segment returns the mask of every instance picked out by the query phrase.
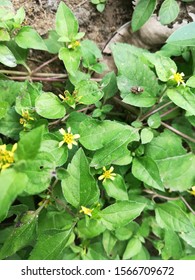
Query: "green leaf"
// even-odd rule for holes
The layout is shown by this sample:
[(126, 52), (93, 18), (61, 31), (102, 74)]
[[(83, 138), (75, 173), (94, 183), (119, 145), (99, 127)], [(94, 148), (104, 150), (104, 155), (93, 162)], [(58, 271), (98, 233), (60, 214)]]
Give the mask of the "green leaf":
[(134, 222), (131, 222), (131, 223), (125, 226), (126, 227), (121, 227), (117, 228), (115, 232), (115, 236), (116, 236), (118, 240), (122, 241), (127, 240), (129, 240), (133, 234), (135, 230), (137, 230), (138, 225)]
[(183, 26), (178, 29), (172, 34), (171, 35), (166, 42), (170, 44), (182, 46), (184, 47), (189, 46), (195, 46), (195, 32), (194, 34), (195, 23), (193, 22), (192, 22), (188, 24)]
[(103, 246), (105, 251), (107, 255), (107, 256), (111, 256), (112, 255), (112, 251), (117, 242), (117, 240), (115, 236), (110, 231), (106, 230), (105, 232), (104, 230), (102, 241)]
[(10, 36), (8, 32), (9, 31), (4, 30), (6, 29), (1, 29), (0, 27), (0, 41), (9, 41), (10, 40)]
[(116, 199), (117, 200), (128, 200), (127, 187), (123, 178), (118, 174), (117, 174), (114, 179), (113, 181), (108, 179), (103, 182), (103, 186), (105, 189), (109, 197), (112, 197)]
[(24, 87), (25, 84), (21, 82), (17, 82), (8, 80), (0, 80), (0, 101), (4, 101), (8, 103), (11, 106), (15, 104), (15, 102), (16, 98), (21, 90), (23, 91)]
[(0, 194), (1, 192), (0, 201), (0, 206), (1, 204), (0, 213), (0, 221), (4, 220), (5, 219), (8, 212), (9, 208), (19, 194), (23, 191), (26, 186), (28, 179), (26, 175), (21, 173), (19, 173), (12, 169), (7, 169), (0, 174)]
[(160, 204), (156, 205), (155, 213), (156, 215), (156, 220), (158, 224), (161, 228), (164, 228), (170, 230), (170, 229), (177, 232), (185, 232), (183, 233), (194, 231), (195, 228), (186, 214), (179, 206), (170, 202), (162, 204)]
[(186, 151), (183, 147), (181, 138), (166, 129), (165, 131), (155, 138), (148, 144), (146, 148), (145, 155), (151, 157), (156, 163), (158, 167), (160, 174), (161, 179), (165, 187), (173, 191), (184, 191), (192, 187), (194, 183), (194, 173), (195, 155), (191, 153), (186, 153)]
[(141, 143), (144, 144), (151, 142), (154, 136), (154, 135), (151, 129), (147, 128), (145, 128), (141, 130), (141, 136), (140, 134), (141, 138)]
[(37, 32), (36, 30), (31, 27), (27, 26), (25, 26), (20, 29), (15, 38), (15, 41), (19, 47), (26, 49), (32, 48), (31, 49), (43, 50), (47, 51), (47, 48), (45, 44), (43, 39), (41, 37)]
[(118, 90), (116, 78), (116, 76), (114, 72), (109, 72), (111, 73), (107, 73), (103, 78), (101, 82), (101, 86), (102, 90), (104, 93), (104, 100), (107, 100), (115, 95)]
[(19, 64), (26, 65), (26, 61), (28, 53), (28, 50), (26, 49), (21, 48), (15, 43), (16, 42), (12, 40), (8, 42), (7, 45), (11, 51), (14, 56), (16, 60), (16, 63)]
[(0, 44), (0, 63), (1, 63), (9, 67), (14, 67), (18, 64), (16, 64), (16, 59), (13, 54), (8, 47), (2, 44)]
[(44, 40), (45, 43), (47, 47), (49, 53), (56, 54), (57, 54), (62, 47), (63, 47), (63, 43), (62, 43), (58, 41), (59, 37), (59, 36), (56, 32), (55, 30), (52, 30), (48, 31), (48, 38)]
[(178, 3), (174, 0), (165, 0), (162, 4), (159, 11), (159, 15), (161, 24), (165, 25), (170, 23), (174, 21), (177, 17), (179, 13), (179, 7)]
[(60, 49), (59, 54), (59, 59), (63, 61), (64, 64), (67, 71), (68, 72), (72, 75), (74, 76), (77, 74), (75, 73), (78, 69), (80, 64), (81, 54), (80, 49), (78, 48), (74, 49), (74, 50), (64, 47)]
[(123, 260), (127, 260), (130, 259), (139, 253), (142, 247), (142, 243), (141, 242), (138, 238), (134, 237), (132, 239), (131, 238), (127, 244), (125, 251), (123, 255)]
[[(117, 82), (118, 87), (121, 92), (121, 97), (123, 98), (123, 102), (139, 107), (149, 107), (155, 104), (156, 100), (156, 96), (160, 90), (160, 86), (158, 84), (156, 76), (152, 70), (150, 69), (148, 65), (144, 64), (142, 57), (144, 52), (141, 55), (140, 52), (133, 48), (129, 45), (120, 43), (111, 46), (113, 54), (115, 63), (118, 69), (118, 73)], [(143, 90), (138, 94), (133, 93), (131, 90), (132, 87), (139, 87)], [(153, 89), (151, 92), (151, 88)]]
[(192, 76), (187, 80), (186, 85), (190, 87), (195, 88), (195, 75), (193, 76)]
[(125, 165), (131, 162), (132, 158), (128, 149), (127, 148), (128, 143), (139, 140), (139, 137), (137, 129), (112, 121), (97, 121), (90, 118), (85, 121), (81, 123), (79, 130), (80, 138), (80, 143), (87, 149), (96, 151), (92, 160), (91, 166), (98, 168), (112, 164)]
[(32, 160), (27, 160), (23, 163), (17, 167), (19, 169), (27, 175), (29, 180), (27, 185), (24, 191), (25, 194), (34, 195), (32, 194), (37, 194), (43, 191), (48, 188), (49, 185), (52, 177), (52, 173), (55, 169), (55, 163), (52, 156), (49, 154), (45, 152), (39, 152), (36, 157)]
[(195, 248), (195, 234), (194, 230), (190, 232), (185, 233), (187, 232), (184, 232), (180, 233), (180, 236), (186, 243), (194, 248)]
[(23, 135), (18, 143), (17, 149), (15, 153), (18, 160), (25, 160), (34, 159), (36, 156), (40, 147), (43, 134), (44, 128), (43, 126), (40, 126)]
[(48, 93), (42, 93), (36, 100), (35, 104), (37, 113), (41, 116), (45, 118), (52, 119), (56, 119), (64, 117), (64, 116), (66, 112), (65, 107), (57, 96), (50, 92), (46, 92)]
[(153, 128), (157, 128), (161, 125), (161, 121), (160, 114), (158, 113), (156, 113), (152, 115), (147, 119), (147, 122), (149, 126), (149, 127)]
[(12, 1), (6, 0), (1, 0), (0, 5), (0, 20), (3, 21), (7, 21), (5, 20), (11, 19), (13, 18), (15, 13), (14, 12), (14, 8), (12, 3), (10, 2)]
[(105, 4), (101, 4), (101, 3), (96, 6), (96, 7), (99, 12), (103, 12), (105, 8)]
[(177, 234), (173, 230), (169, 229), (165, 229), (165, 234), (164, 239), (165, 245), (162, 251), (162, 255), (163, 259), (167, 260), (171, 258), (176, 260), (180, 259), (183, 254), (182, 245), (180, 239)]
[(5, 117), (6, 114), (9, 106), (7, 102), (3, 101), (0, 101), (0, 118), (1, 120), (4, 116)]
[(81, 42), (81, 45), (82, 59), (84, 67), (89, 67), (97, 62), (97, 59), (100, 59), (102, 56), (100, 49), (97, 46), (93, 41), (89, 40), (85, 40)]
[(105, 227), (102, 222), (103, 221), (99, 220), (90, 219), (86, 221), (87, 220), (83, 219), (78, 222), (77, 227), (79, 237), (84, 238), (88, 238), (90, 239), (100, 235), (101, 233), (105, 231)]
[(35, 239), (36, 223), (36, 216), (31, 214), (32, 217), (31, 218), (27, 223), (23, 224), (22, 224), (18, 227), (14, 228), (10, 235), (8, 237), (5, 241), (0, 251), (0, 259), (4, 259), (14, 254), (21, 249), (30, 244)]
[(90, 206), (97, 202), (99, 197), (99, 190), (98, 188), (95, 180), (91, 174), (89, 168), (89, 164), (87, 159), (82, 149), (80, 148), (76, 153), (73, 158), (70, 164), (68, 165), (67, 172), (65, 179), (62, 180), (62, 188), (65, 199), (72, 205), (76, 208), (80, 206)]
[(61, 2), (60, 2), (56, 15), (56, 31), (60, 36), (64, 36), (68, 38), (70, 42), (77, 35), (78, 31), (78, 22), (76, 18), (72, 12), (65, 3)]
[(104, 249), (102, 243), (98, 242), (95, 243), (91, 244), (90, 244), (87, 249), (87, 253), (84, 253), (82, 257), (83, 260), (108, 260), (108, 257), (107, 257)]
[(81, 103), (87, 105), (93, 104), (100, 100), (103, 96), (104, 93), (103, 92), (99, 87), (96, 81), (85, 80), (80, 82), (76, 85), (75, 90), (77, 91), (77, 95), (79, 99), (79, 103)]
[(152, 14), (155, 8), (156, 4), (156, 0), (140, 0), (136, 6), (134, 12), (133, 11), (132, 24), (132, 29), (134, 33), (136, 31), (145, 24)]
[(191, 92), (189, 88), (178, 87), (173, 89), (168, 89), (167, 92), (168, 97), (178, 106), (189, 112), (190, 114), (195, 115), (195, 94)]
[(146, 205), (147, 204), (134, 201), (119, 201), (107, 207), (100, 212), (100, 215), (102, 219), (103, 224), (110, 230), (113, 230), (126, 225), (139, 216), (146, 206)]
[(152, 161), (152, 158), (144, 156), (145, 157), (138, 158), (134, 158), (132, 168), (132, 172), (135, 177), (146, 184), (153, 187), (154, 188), (162, 191), (164, 189), (163, 184), (160, 177), (159, 172), (157, 165), (153, 159)]
[(17, 11), (15, 16), (14, 17), (14, 21), (19, 24), (22, 24), (23, 20), (24, 22), (25, 16), (25, 11), (24, 7), (20, 7)]
[(64, 249), (69, 239), (72, 229), (70, 229), (66, 231), (62, 230), (48, 230), (44, 233), (39, 236), (38, 240), (33, 249), (30, 255), (30, 260), (58, 260), (62, 259)]

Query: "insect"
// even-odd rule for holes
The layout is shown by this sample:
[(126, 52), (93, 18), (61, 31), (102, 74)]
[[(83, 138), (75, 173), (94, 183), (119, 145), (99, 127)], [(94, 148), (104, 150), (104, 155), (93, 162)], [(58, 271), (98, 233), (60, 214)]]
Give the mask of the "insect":
[(132, 93), (137, 94), (135, 95), (142, 93), (144, 90), (144, 88), (137, 86), (132, 86), (134, 87), (130, 87), (132, 88), (130, 89)]

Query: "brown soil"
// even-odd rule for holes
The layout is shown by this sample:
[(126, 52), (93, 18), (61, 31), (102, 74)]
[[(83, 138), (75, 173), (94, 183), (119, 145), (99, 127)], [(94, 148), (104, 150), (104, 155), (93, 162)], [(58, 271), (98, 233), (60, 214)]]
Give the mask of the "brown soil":
[[(123, 0), (108, 0), (105, 10), (101, 14), (96, 10), (95, 5), (91, 4), (89, 0), (81, 1), (83, 0), (64, 0), (65, 3), (71, 8), (75, 15), (78, 19), (80, 27), (80, 31), (84, 31), (86, 33), (86, 37), (94, 41), (102, 48), (116, 30), (122, 25), (130, 20), (132, 12), (131, 1)], [(26, 14), (26, 20), (25, 24), (33, 26), (41, 35), (45, 34), (51, 29), (55, 29), (55, 14), (60, 0), (27, 0), (29, 1), (21, 0), (11, 0), (16, 10), (17, 9), (22, 6), (25, 8)]]

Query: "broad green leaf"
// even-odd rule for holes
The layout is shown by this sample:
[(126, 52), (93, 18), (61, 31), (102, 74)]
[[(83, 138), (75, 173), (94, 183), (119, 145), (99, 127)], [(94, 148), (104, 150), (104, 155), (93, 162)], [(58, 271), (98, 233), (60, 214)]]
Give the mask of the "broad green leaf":
[(75, 90), (77, 91), (77, 95), (79, 99), (79, 103), (87, 105), (93, 104), (97, 102), (102, 98), (104, 93), (103, 92), (99, 87), (97, 83), (98, 82), (87, 80), (83, 80), (85, 81), (82, 81), (76, 85)]
[(62, 43), (58, 41), (59, 37), (59, 36), (56, 32), (55, 30), (52, 30), (48, 31), (48, 38), (44, 40), (45, 43), (47, 47), (49, 53), (56, 54), (57, 54), (62, 47), (63, 47), (63, 43)]
[(195, 88), (195, 75), (193, 76), (192, 76), (187, 80), (186, 85), (190, 87)]
[(19, 24), (22, 24), (23, 20), (24, 21), (26, 14), (25, 16), (25, 11), (24, 7), (20, 7), (17, 11), (15, 16), (14, 17), (14, 21)]
[(181, 87), (177, 87), (179, 88), (169, 89), (167, 90), (167, 94), (170, 99), (178, 106), (189, 112), (190, 114), (195, 115), (195, 94), (190, 91), (190, 89)]
[(67, 161), (68, 155), (68, 151), (67, 147), (59, 147), (59, 142), (54, 140), (43, 140), (41, 143), (40, 151), (46, 152), (52, 155), (56, 166), (61, 166)]
[(57, 96), (50, 92), (46, 92), (48, 93), (42, 93), (36, 100), (35, 104), (37, 113), (41, 116), (45, 118), (52, 119), (56, 119), (64, 117), (66, 111), (65, 107)]
[(177, 70), (177, 67), (174, 61), (168, 57), (162, 56), (164, 55), (148, 53), (144, 53), (144, 57), (146, 57), (155, 67), (157, 75), (161, 81), (165, 82), (169, 80), (169, 79), (172, 74), (171, 69)]
[(147, 122), (149, 126), (149, 127), (153, 128), (157, 128), (161, 125), (161, 121), (160, 114), (158, 113), (156, 113), (152, 115), (147, 119)]
[(81, 144), (87, 149), (96, 151), (92, 160), (91, 166), (98, 168), (111, 164), (115, 164), (124, 165), (131, 163), (132, 158), (128, 149), (127, 148), (128, 143), (134, 141), (138, 141), (139, 139), (138, 131), (130, 126), (128, 126), (112, 121), (97, 121), (90, 118), (85, 121), (81, 123), (79, 131)]
[(182, 46), (184, 47), (189, 46), (195, 46), (195, 31), (194, 33), (195, 27), (195, 23), (193, 22), (186, 24), (178, 29), (168, 38), (166, 42), (170, 44)]
[(159, 11), (159, 15), (161, 24), (165, 25), (170, 23), (174, 21), (177, 17), (179, 13), (179, 7), (178, 3), (174, 0), (165, 0), (162, 4)]
[(28, 180), (27, 176), (25, 174), (19, 173), (12, 169), (7, 169), (0, 174), (0, 194), (1, 192), (0, 199), (0, 206), (1, 204), (0, 211), (0, 221), (4, 220), (5, 219), (8, 212), (9, 208), (19, 194), (21, 194), (25, 187), (26, 187)]
[(21, 90), (22, 92), (25, 84), (21, 82), (17, 82), (8, 80), (0, 80), (0, 101), (4, 101), (8, 103), (10, 106), (14, 105), (16, 98)]
[(163, 184), (160, 177), (159, 172), (157, 165), (153, 159), (145, 156), (140, 158), (136, 158), (133, 160), (132, 171), (133, 175), (138, 179), (148, 185), (153, 187), (154, 188), (162, 191), (164, 189)]
[(20, 117), (17, 113), (16, 113), (14, 108), (9, 108), (11, 109), (8, 109), (6, 114), (4, 118), (0, 119), (0, 133), (8, 137), (12, 138), (16, 140), (18, 140), (19, 136), (19, 133), (23, 128), (19, 121)]
[(95, 180), (91, 174), (89, 168), (89, 164), (87, 159), (82, 149), (80, 148), (76, 153), (73, 158), (70, 164), (68, 165), (67, 172), (65, 179), (62, 180), (62, 188), (65, 199), (72, 205), (76, 208), (80, 207), (78, 206), (83, 206), (87, 207), (92, 205), (98, 201), (99, 195), (99, 190), (98, 188)]
[(156, 4), (156, 0), (140, 0), (136, 6), (134, 12), (133, 11), (132, 24), (132, 29), (134, 32), (136, 31), (145, 24), (152, 14), (155, 8)]
[(15, 56), (13, 54), (8, 47), (2, 44), (0, 44), (0, 63), (1, 63), (9, 67), (15, 67), (17, 65)]
[[(153, 71), (150, 69), (148, 65), (144, 64), (142, 57), (145, 52), (141, 55), (138, 50), (137, 52), (129, 45), (124, 44), (120, 43), (111, 46), (113, 54), (115, 63), (118, 69), (118, 73), (117, 82), (118, 87), (121, 92), (121, 97), (123, 98), (123, 102), (139, 107), (149, 107), (155, 104), (156, 96), (160, 90), (160, 86), (158, 85), (157, 78)], [(139, 87), (143, 90), (138, 94), (136, 94), (131, 91), (132, 87)], [(151, 88), (153, 89), (151, 92)]]
[(7, 45), (14, 56), (16, 60), (16, 63), (19, 64), (26, 65), (26, 61), (28, 53), (28, 50), (26, 49), (21, 48), (14, 42), (16, 41), (11, 40), (11, 41), (7, 43)]
[(70, 41), (72, 41), (78, 32), (78, 22), (76, 18), (72, 12), (65, 3), (61, 2), (60, 2), (56, 15), (56, 32), (61, 36), (65, 36)]
[(156, 220), (158, 224), (161, 228), (164, 228), (170, 230), (170, 229), (177, 232), (185, 232), (183, 233), (194, 231), (195, 229), (193, 225), (185, 212), (177, 205), (170, 202), (166, 203), (156, 205), (155, 213), (156, 215)]
[(145, 144), (151, 142), (154, 136), (154, 135), (151, 129), (147, 128), (145, 128), (141, 130), (141, 134), (140, 136), (142, 145), (143, 144)]
[(118, 174), (117, 174), (114, 179), (113, 181), (108, 179), (103, 182), (103, 186), (105, 189), (109, 197), (112, 197), (116, 199), (117, 200), (128, 200), (127, 187), (123, 178)]
[(157, 137), (152, 140), (146, 147), (145, 155), (151, 157), (156, 163), (158, 167), (161, 179), (165, 187), (173, 191), (184, 191), (192, 187), (194, 183), (194, 173), (195, 155), (191, 153), (186, 153), (186, 151), (183, 147), (181, 138), (170, 131), (166, 130)]
[(9, 32), (2, 28), (2, 30), (0, 27), (0, 41), (9, 41), (10, 39), (10, 37)]
[(146, 206), (146, 204), (128, 200), (129, 201), (119, 201), (107, 207), (101, 211), (100, 215), (102, 219), (103, 224), (110, 230), (113, 230), (126, 225), (139, 216)]
[(69, 239), (72, 229), (70, 229), (66, 231), (62, 230), (48, 230), (41, 234), (38, 238), (38, 240), (30, 254), (30, 260), (58, 260), (62, 259), (64, 249)]
[(85, 114), (78, 112), (75, 111), (70, 113), (69, 117), (66, 122), (67, 123), (67, 127), (71, 127), (71, 130), (73, 133), (74, 134), (78, 133), (78, 129), (80, 124), (85, 120), (88, 118)]
[(142, 243), (141, 242), (138, 238), (134, 237), (131, 239), (130, 239), (126, 247), (125, 251), (123, 255), (123, 260), (127, 260), (130, 259), (139, 253), (142, 247)]
[(4, 259), (12, 255), (18, 251), (19, 250), (30, 244), (35, 239), (36, 223), (36, 215), (31, 215), (31, 219), (26, 223), (22, 224), (18, 227), (14, 228), (10, 235), (8, 237), (5, 241), (1, 249), (0, 250), (0, 259)]
[(115, 236), (116, 236), (118, 240), (122, 241), (127, 240), (129, 240), (133, 234), (135, 230), (137, 230), (138, 225), (134, 222), (131, 222), (131, 223), (125, 226), (126, 227), (121, 227), (117, 228), (115, 232)]
[(14, 8), (12, 2), (8, 0), (1, 0), (0, 3), (0, 20), (3, 21), (10, 19), (12, 19), (13, 18), (15, 13), (14, 12)]
[(5, 117), (7, 111), (9, 106), (7, 102), (4, 101), (0, 101), (0, 118), (1, 120), (4, 116)]
[(114, 72), (109, 72), (111, 73), (107, 73), (103, 78), (101, 82), (101, 86), (102, 90), (104, 93), (104, 100), (106, 100), (114, 96), (118, 90), (116, 78), (116, 76)]
[(84, 238), (88, 238), (90, 239), (100, 235), (101, 233), (105, 231), (105, 229), (106, 229), (101, 220), (90, 219), (87, 221), (84, 219), (83, 219), (78, 222), (77, 227), (79, 237)]
[[(27, 26), (25, 26), (20, 29), (15, 38), (15, 41), (19, 47), (26, 49), (32, 48), (31, 49), (43, 50), (47, 51), (47, 48), (45, 44), (43, 39), (41, 37), (37, 32), (36, 30), (31, 27)], [(30, 39), (27, 39), (28, 38)]]
[(100, 49), (97, 46), (93, 41), (89, 40), (85, 40), (81, 42), (81, 45), (82, 59), (84, 67), (89, 67), (97, 62), (97, 59), (101, 58), (102, 56)]
[(195, 232), (194, 230), (190, 232), (184, 232), (180, 233), (180, 236), (186, 243), (194, 248), (195, 248)]
[(102, 244), (103, 243), (97, 242), (96, 243), (90, 244), (87, 249), (87, 253), (83, 254), (82, 257), (83, 260), (107, 260), (109, 259), (106, 254)]
[(182, 245), (179, 236), (173, 230), (169, 229), (165, 229), (165, 233), (164, 240), (165, 244), (162, 251), (162, 256), (164, 260), (173, 259), (177, 260), (180, 259), (183, 254)]
[(50, 183), (52, 177), (52, 173), (55, 169), (55, 163), (52, 156), (49, 154), (45, 152), (39, 152), (36, 157), (32, 160), (27, 160), (20, 166), (16, 167), (19, 169), (27, 175), (29, 180), (27, 185), (25, 189), (24, 188), (24, 193), (30, 195), (37, 194), (47, 189)]
[(59, 54), (59, 59), (63, 61), (64, 64), (67, 71), (68, 72), (72, 75), (75, 76), (80, 64), (81, 57), (81, 53), (79, 48), (73, 50), (65, 47), (64, 47), (60, 49)]
[(104, 249), (107, 254), (107, 256), (108, 256), (112, 255), (112, 251), (117, 242), (117, 238), (109, 231), (107, 230), (105, 231), (104, 231), (103, 235), (102, 242)]
[(18, 143), (17, 149), (15, 153), (18, 160), (27, 160), (34, 159), (36, 156), (40, 147), (43, 134), (44, 127), (42, 126), (39, 127), (34, 129), (27, 133), (23, 135)]

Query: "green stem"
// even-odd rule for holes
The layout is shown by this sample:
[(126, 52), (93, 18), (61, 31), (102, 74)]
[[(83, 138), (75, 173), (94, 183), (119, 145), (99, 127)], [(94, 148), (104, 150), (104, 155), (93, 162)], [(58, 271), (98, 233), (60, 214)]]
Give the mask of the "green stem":
[(146, 118), (152, 115), (166, 107), (170, 105), (171, 103), (172, 105), (172, 101), (170, 101), (168, 102), (163, 105), (148, 112), (139, 119), (141, 121), (145, 120)]
[(194, 143), (195, 143), (195, 139), (185, 134), (169, 125), (167, 123), (161, 122), (161, 126), (162, 125), (171, 131), (180, 136), (183, 137), (183, 138), (188, 140)]

